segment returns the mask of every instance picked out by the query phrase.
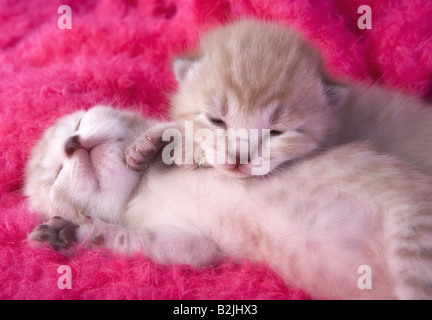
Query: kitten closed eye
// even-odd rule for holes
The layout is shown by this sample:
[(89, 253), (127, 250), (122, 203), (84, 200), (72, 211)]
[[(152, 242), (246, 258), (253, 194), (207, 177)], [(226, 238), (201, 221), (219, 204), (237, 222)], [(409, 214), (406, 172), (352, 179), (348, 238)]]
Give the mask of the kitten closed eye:
[(79, 131), (77, 130), (79, 129), (81, 124), (82, 118), (80, 118), (75, 129), (75, 131)]
[(270, 136), (274, 136), (273, 137), (282, 135), (283, 133), (283, 131), (274, 129), (275, 130), (270, 130)]
[(221, 119), (217, 118), (209, 118), (209, 121), (213, 124), (220, 127), (226, 127), (226, 123)]

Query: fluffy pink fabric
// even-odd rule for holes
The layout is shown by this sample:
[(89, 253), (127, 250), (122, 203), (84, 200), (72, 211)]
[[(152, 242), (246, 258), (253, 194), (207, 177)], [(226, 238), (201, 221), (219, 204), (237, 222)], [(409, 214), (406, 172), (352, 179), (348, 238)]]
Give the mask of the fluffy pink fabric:
[[(166, 95), (174, 90), (175, 84), (170, 68), (171, 58), (196, 43), (199, 32), (212, 25), (247, 16), (281, 21), (301, 31), (321, 49), (327, 64), (333, 73), (369, 82), (379, 81), (385, 85), (402, 89), (427, 99), (432, 98), (432, 2), (405, 0), (380, 1), (310, 0), (306, 1), (284, 0), (267, 1), (263, 0), (93, 0), (44, 0), (18, 1), (0, 0), (0, 123), (0, 298), (5, 299), (304, 299), (309, 298), (300, 289), (286, 287), (282, 280), (264, 266), (257, 266), (245, 261), (239, 264), (228, 262), (202, 270), (179, 266), (162, 267), (140, 256), (129, 258), (102, 251), (80, 250), (77, 256), (67, 258), (48, 248), (32, 248), (26, 241), (27, 233), (42, 221), (27, 206), (22, 194), (23, 170), (29, 152), (43, 131), (60, 116), (80, 108), (87, 108), (96, 103), (108, 103), (122, 107), (132, 106), (146, 116), (165, 116), (167, 108)], [(363, 4), (371, 5), (373, 21), (371, 30), (359, 30), (357, 8)], [(59, 30), (57, 8), (64, 3), (72, 7), (72, 29)], [(72, 272), (72, 289), (59, 289), (57, 284), (60, 274), (56, 272), (60, 265), (70, 265)]]

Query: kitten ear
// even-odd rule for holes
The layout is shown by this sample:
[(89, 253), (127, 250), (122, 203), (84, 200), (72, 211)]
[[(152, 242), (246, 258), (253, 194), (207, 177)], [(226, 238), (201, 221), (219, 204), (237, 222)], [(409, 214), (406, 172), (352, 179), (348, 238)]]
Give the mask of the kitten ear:
[(175, 77), (177, 81), (178, 82), (179, 82), (183, 81), (186, 75), (190, 69), (197, 60), (196, 58), (188, 57), (179, 57), (174, 59), (172, 66)]
[(325, 84), (324, 87), (324, 91), (330, 105), (334, 108), (338, 108), (342, 106), (346, 101), (349, 95), (350, 91), (348, 88), (340, 84)]

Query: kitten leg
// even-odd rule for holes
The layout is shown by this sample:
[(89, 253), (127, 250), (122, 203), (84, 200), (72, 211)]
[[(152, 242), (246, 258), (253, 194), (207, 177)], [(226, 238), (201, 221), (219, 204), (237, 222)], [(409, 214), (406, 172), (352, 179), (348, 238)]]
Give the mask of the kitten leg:
[(186, 264), (198, 267), (211, 264), (217, 261), (220, 256), (216, 245), (197, 231), (167, 227), (159, 230), (140, 233), (127, 229), (117, 225), (109, 224), (102, 221), (88, 217), (82, 223), (78, 225), (67, 219), (60, 217), (52, 217), (48, 223), (36, 227), (29, 237), (30, 239), (40, 243), (49, 243), (56, 251), (61, 251), (69, 249), (75, 244), (81, 245), (88, 248), (106, 248), (115, 252), (126, 254), (142, 253), (153, 260), (163, 264)]
[(143, 235), (139, 235), (120, 226), (106, 223), (102, 221), (87, 216), (78, 224), (68, 219), (59, 216), (55, 216), (46, 223), (38, 226), (29, 234), (29, 239), (42, 244), (46, 243), (50, 245), (57, 251), (63, 251), (69, 249), (75, 245), (81, 245), (88, 248), (99, 248), (103, 247), (125, 253), (139, 251), (150, 242), (150, 238)]
[(154, 235), (152, 241), (153, 251), (149, 254), (152, 259), (166, 265), (173, 264), (184, 264), (191, 265), (195, 267), (200, 267), (213, 264), (217, 262), (221, 258), (221, 254), (218, 249), (215, 243), (205, 237), (203, 234), (189, 230), (183, 230), (171, 228), (167, 228), (162, 230), (158, 230)]
[[(430, 213), (430, 205), (421, 206), (422, 201), (418, 201), (420, 207), (411, 205), (409, 212), (403, 212), (405, 207), (399, 205), (397, 213), (390, 216), (396, 226), (392, 228), (391, 238), (389, 242), (389, 267), (396, 280), (395, 294), (398, 299), (406, 299), (410, 300), (415, 299), (432, 299), (432, 216)], [(422, 203), (430, 201), (428, 193)]]
[(432, 247), (429, 245), (414, 243), (410, 243), (407, 240), (406, 243), (393, 248), (394, 252), (391, 258), (391, 268), (394, 274), (395, 274), (396, 282), (395, 294), (398, 299), (409, 300), (432, 300), (432, 265), (431, 261), (432, 257)]
[(165, 123), (160, 123), (150, 128), (136, 140), (131, 146), (126, 149), (126, 160), (127, 166), (131, 168), (136, 171), (141, 171), (147, 168), (151, 160), (157, 156), (160, 152), (167, 142), (162, 140), (162, 136), (165, 130), (170, 129), (174, 129), (178, 126), (173, 122), (163, 122)]

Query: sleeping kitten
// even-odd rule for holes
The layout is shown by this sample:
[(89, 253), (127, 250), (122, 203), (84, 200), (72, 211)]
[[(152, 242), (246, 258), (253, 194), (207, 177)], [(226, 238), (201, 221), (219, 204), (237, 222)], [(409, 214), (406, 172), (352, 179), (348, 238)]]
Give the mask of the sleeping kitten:
[[(432, 172), (432, 109), (416, 99), (381, 89), (375, 86), (368, 88), (336, 81), (325, 71), (322, 60), (317, 51), (293, 31), (276, 24), (246, 20), (218, 28), (204, 35), (197, 50), (189, 56), (176, 59), (173, 65), (179, 88), (172, 98), (172, 118), (182, 126), (187, 121), (192, 121), (194, 130), (206, 128), (227, 136), (228, 141), (237, 138), (223, 130), (269, 130), (271, 147), (269, 172), (288, 160), (301, 158), (328, 147), (354, 141), (371, 141), (378, 150), (398, 155), (406, 160)], [(228, 152), (226, 146), (216, 147), (214, 143), (200, 140), (198, 144), (205, 159), (200, 161), (216, 164), (218, 168), (237, 176), (249, 176), (255, 163), (260, 164), (263, 159), (255, 159), (259, 153), (248, 152), (249, 161), (235, 165), (215, 162), (216, 155), (231, 159), (239, 159), (238, 148)]]
[[(32, 209), (46, 216), (60, 215), (37, 227), (30, 235), (30, 239), (50, 244), (58, 250), (68, 249), (74, 243), (91, 248), (106, 248), (123, 253), (141, 252), (160, 263), (199, 266), (215, 263), (225, 256), (266, 263), (290, 285), (302, 288), (314, 298), (370, 299), (375, 298), (405, 298), (432, 299), (432, 214), (432, 177), (390, 155), (379, 154), (362, 142), (341, 146), (284, 167), (268, 175), (236, 180), (214, 168), (194, 169), (190, 166), (167, 166), (154, 151), (159, 129), (154, 125), (137, 139), (138, 124), (148, 127), (136, 114), (99, 107), (85, 112), (79, 112), (65, 117), (47, 131), (35, 149), (27, 166), (26, 189)], [(360, 289), (358, 269), (365, 265), (372, 269), (372, 289)], [(127, 169), (128, 164), (138, 170), (140, 162), (143, 174)], [(107, 224), (102, 218), (118, 224)], [(127, 142), (134, 141), (133, 145), (126, 147)], [(87, 145), (88, 141), (100, 142)]]
[(136, 116), (136, 114), (105, 107), (99, 106), (93, 108), (86, 112), (82, 111), (60, 118), (52, 127), (48, 129), (34, 149), (27, 165), (25, 190), (25, 194), (29, 197), (31, 207), (45, 218), (61, 215), (74, 220), (89, 214), (96, 218), (113, 223), (120, 223), (120, 216), (124, 209), (123, 205), (129, 198), (141, 179), (141, 174), (127, 169), (125, 165), (124, 154), (125, 148), (150, 127), (150, 122)]

